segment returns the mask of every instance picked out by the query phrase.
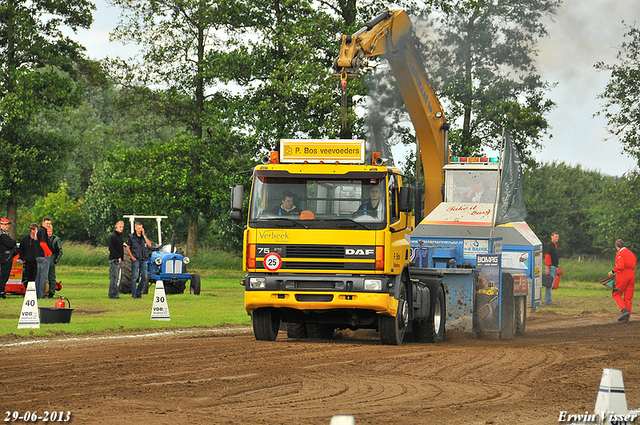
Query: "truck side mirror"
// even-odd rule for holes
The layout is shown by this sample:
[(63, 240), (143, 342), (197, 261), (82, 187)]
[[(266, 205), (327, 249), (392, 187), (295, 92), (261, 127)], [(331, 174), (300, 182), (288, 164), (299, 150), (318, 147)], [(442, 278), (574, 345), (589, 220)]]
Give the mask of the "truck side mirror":
[(236, 186), (231, 186), (231, 210), (230, 214), (231, 220), (241, 220), (242, 216), (242, 211), (244, 196), (244, 186), (240, 185)]
[(412, 206), (411, 197), (412, 193), (411, 188), (407, 187), (400, 187), (398, 195), (398, 211), (408, 213), (412, 211)]

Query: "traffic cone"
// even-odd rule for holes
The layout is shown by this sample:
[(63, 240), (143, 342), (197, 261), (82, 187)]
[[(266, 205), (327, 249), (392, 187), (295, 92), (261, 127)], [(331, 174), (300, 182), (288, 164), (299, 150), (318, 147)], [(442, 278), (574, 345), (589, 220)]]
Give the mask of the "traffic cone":
[(351, 415), (333, 415), (330, 421), (330, 425), (355, 425), (355, 417)]
[(610, 424), (610, 419), (611, 415), (626, 415), (628, 411), (627, 403), (622, 374), (622, 370), (605, 368), (604, 367), (594, 409), (596, 416), (596, 423), (606, 424)]
[(165, 292), (163, 282), (161, 281), (156, 281), (154, 296), (154, 300), (151, 315), (151, 320), (170, 321), (170, 315)]
[(18, 329), (27, 328), (40, 328), (40, 323), (37, 296), (35, 286), (35, 282), (32, 281), (28, 283), (23, 303), (19, 322), (17, 327)]

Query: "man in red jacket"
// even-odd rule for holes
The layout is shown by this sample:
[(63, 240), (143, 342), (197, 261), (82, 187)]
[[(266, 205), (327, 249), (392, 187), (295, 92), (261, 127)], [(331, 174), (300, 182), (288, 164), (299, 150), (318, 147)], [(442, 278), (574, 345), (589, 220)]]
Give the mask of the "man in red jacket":
[(609, 276), (615, 275), (615, 287), (612, 296), (621, 310), (621, 314), (617, 321), (625, 322), (629, 321), (632, 308), (632, 301), (635, 283), (636, 256), (628, 249), (622, 239), (618, 239), (615, 243), (617, 253), (613, 270), (609, 272)]

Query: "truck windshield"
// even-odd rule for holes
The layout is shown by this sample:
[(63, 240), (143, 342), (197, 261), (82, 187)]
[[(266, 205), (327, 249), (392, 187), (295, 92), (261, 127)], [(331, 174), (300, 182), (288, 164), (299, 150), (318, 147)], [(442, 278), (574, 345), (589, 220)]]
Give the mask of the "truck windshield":
[[(336, 228), (382, 229), (386, 226), (387, 216), (387, 194), (385, 189), (386, 173), (360, 173), (356, 176), (345, 175), (330, 179), (325, 175), (320, 176), (262, 172), (255, 174), (249, 214), (249, 219), (255, 227), (277, 227), (297, 225), (310, 228)], [(297, 221), (297, 223), (287, 224), (287, 221)]]
[(446, 174), (446, 186), (445, 201), (450, 202), (494, 203), (496, 198), (498, 179), (498, 170), (455, 170), (447, 169)]

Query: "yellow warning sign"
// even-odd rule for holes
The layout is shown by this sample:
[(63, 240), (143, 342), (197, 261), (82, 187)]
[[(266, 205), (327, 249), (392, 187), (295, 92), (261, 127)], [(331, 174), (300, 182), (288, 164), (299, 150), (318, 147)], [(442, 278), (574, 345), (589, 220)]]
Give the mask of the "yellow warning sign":
[(328, 139), (324, 140), (310, 139), (282, 139), (280, 143), (280, 162), (303, 162), (305, 161), (315, 163), (323, 162), (328, 163), (338, 162), (345, 163), (363, 163), (365, 158), (365, 140), (354, 140)]

